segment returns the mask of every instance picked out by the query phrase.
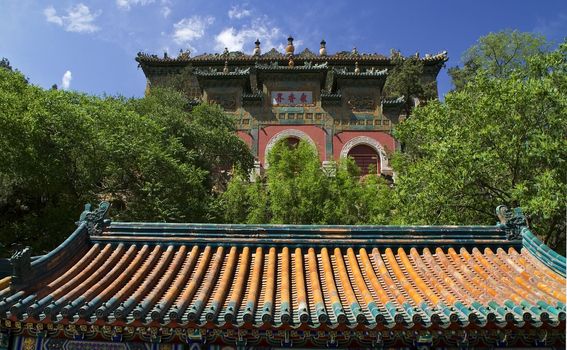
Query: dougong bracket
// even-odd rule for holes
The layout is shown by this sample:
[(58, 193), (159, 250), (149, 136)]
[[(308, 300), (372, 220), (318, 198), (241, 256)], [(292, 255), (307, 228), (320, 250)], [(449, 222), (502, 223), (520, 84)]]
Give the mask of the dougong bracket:
[(105, 224), (105, 220), (107, 217), (110, 206), (110, 202), (102, 201), (97, 209), (93, 211), (91, 209), (91, 204), (85, 204), (85, 208), (81, 215), (79, 220), (76, 224), (86, 223), (88, 232), (91, 236), (92, 235), (100, 234)]
[(496, 208), (496, 214), (500, 221), (500, 223), (507, 232), (507, 238), (510, 240), (517, 240), (522, 238), (521, 232), (524, 227), (528, 228), (528, 223), (526, 218), (523, 213), (521, 208), (514, 208), (513, 212), (506, 205), (501, 205)]

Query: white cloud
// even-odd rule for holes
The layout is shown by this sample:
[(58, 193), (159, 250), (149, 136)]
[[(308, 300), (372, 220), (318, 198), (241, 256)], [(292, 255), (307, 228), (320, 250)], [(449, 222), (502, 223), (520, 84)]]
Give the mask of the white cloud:
[(139, 5), (144, 6), (150, 4), (154, 2), (154, 0), (116, 0), (116, 3), (118, 7), (123, 9), (128, 10), (132, 7), (130, 6), (135, 6)]
[(251, 11), (243, 7), (238, 6), (234, 6), (228, 11), (228, 15), (230, 19), (241, 19), (245, 17), (247, 17), (251, 15)]
[(44, 14), (48, 22), (56, 24), (63, 27), (66, 31), (79, 33), (83, 32), (90, 33), (100, 30), (100, 28), (94, 24), (95, 19), (101, 14), (100, 10), (91, 14), (89, 7), (81, 3), (80, 3), (73, 7), (69, 8), (66, 16), (58, 16), (57, 12), (53, 6), (49, 6), (44, 10)]
[(54, 23), (60, 26), (64, 25), (63, 24), (63, 21), (61, 17), (57, 16), (56, 9), (52, 6), (50, 6), (45, 9), (44, 10), (44, 14), (48, 22)]
[(274, 26), (271, 26), (267, 18), (265, 17), (253, 21), (249, 24), (238, 29), (231, 27), (224, 28), (215, 38), (215, 49), (219, 51), (223, 50), (226, 46), (230, 51), (239, 51), (250, 50), (253, 48), (255, 39), (260, 39), (263, 51), (265, 52), (271, 49), (272, 47), (281, 45), (282, 40), (285, 40), (284, 36), (279, 28)]
[(203, 17), (196, 15), (189, 18), (185, 18), (174, 24), (174, 31), (172, 35), (174, 42), (180, 45), (188, 44), (189, 43), (204, 36), (206, 28), (214, 22), (214, 17), (211, 16)]
[(85, 5), (80, 3), (73, 8), (68, 12), (68, 16), (66, 17), (68, 21), (67, 30), (74, 32), (93, 32), (99, 30), (99, 27), (93, 24), (94, 20), (99, 16), (101, 12), (99, 11), (96, 13), (90, 13), (89, 8)]
[(63, 90), (68, 90), (70, 86), (72, 79), (72, 75), (71, 71), (67, 70), (62, 77), (61, 86)]
[(161, 9), (161, 13), (164, 18), (166, 18), (170, 15), (171, 11), (171, 9), (167, 6), (163, 6)]

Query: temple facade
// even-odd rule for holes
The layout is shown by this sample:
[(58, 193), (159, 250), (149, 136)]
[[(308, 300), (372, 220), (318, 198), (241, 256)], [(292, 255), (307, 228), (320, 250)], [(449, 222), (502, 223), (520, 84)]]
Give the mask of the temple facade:
[[(393, 127), (404, 117), (401, 108), (408, 96), (385, 97), (383, 90), (389, 71), (394, 67), (396, 59), (405, 59), (395, 52), (389, 57), (378, 54), (361, 54), (356, 50), (327, 54), (326, 42), (322, 40), (318, 55), (307, 49), (297, 54), (291, 36), (283, 53), (273, 49), (265, 53), (261, 52), (260, 42), (256, 40), (256, 46), (252, 54), (225, 51), (221, 54), (205, 54), (193, 57), (187, 52), (182, 52), (176, 57), (150, 55), (139, 53), (136, 59), (147, 78), (147, 91), (157, 86), (171, 86), (172, 79), (195, 103), (205, 102), (218, 104), (237, 121), (239, 135), (249, 146), (256, 159), (256, 172), (260, 172), (267, 167), (266, 156), (276, 142), (285, 139), (292, 144), (300, 140), (304, 140), (315, 146), (324, 165), (348, 156), (353, 158), (365, 174), (373, 166), (380, 174), (393, 175), (388, 158), (399, 148), (392, 134)], [(420, 59), (424, 64), (423, 82), (436, 86), (436, 78), (448, 55), (444, 52), (436, 55), (426, 55)]]
[(181, 349), (226, 349), (298, 347), (337, 348), (483, 348), (504, 347), (527, 348), (565, 348), (566, 311), (565, 258), (553, 252), (534, 236), (521, 212), (498, 207), (499, 223), (493, 226), (332, 226), (182, 224), (114, 222), (105, 218), (109, 205), (103, 202), (98, 209), (85, 208), (77, 228), (62, 245), (43, 257), (32, 259), (29, 250), (18, 251), (11, 259), (13, 274), (0, 281), (0, 350)]

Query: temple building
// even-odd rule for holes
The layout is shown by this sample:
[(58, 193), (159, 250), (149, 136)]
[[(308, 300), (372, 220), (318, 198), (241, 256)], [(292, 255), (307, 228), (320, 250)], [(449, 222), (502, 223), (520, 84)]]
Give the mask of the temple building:
[[(391, 56), (360, 53), (356, 50), (327, 54), (326, 42), (322, 40), (318, 55), (307, 48), (297, 54), (291, 36), (284, 53), (272, 50), (262, 54), (259, 40), (252, 54), (225, 51), (221, 54), (203, 54), (192, 58), (188, 52), (182, 52), (176, 57), (150, 55), (139, 53), (136, 59), (147, 78), (147, 91), (158, 86), (171, 86), (172, 79), (196, 103), (202, 102), (217, 103), (237, 120), (238, 134), (249, 146), (256, 159), (256, 172), (260, 172), (267, 167), (266, 156), (275, 143), (285, 138), (292, 144), (302, 139), (315, 146), (324, 165), (348, 156), (353, 157), (364, 173), (372, 166), (381, 174), (392, 175), (389, 158), (399, 147), (392, 135), (393, 126), (404, 116), (402, 112), (405, 96), (385, 97), (383, 90), (389, 72), (395, 65), (395, 59), (406, 59), (394, 50)], [(436, 86), (436, 77), (447, 58), (447, 52), (434, 55), (426, 55), (420, 59), (424, 66), (422, 81)]]
[(13, 275), (0, 281), (0, 349), (20, 350), (161, 349), (213, 349), (305, 347), (364, 348), (477, 348), (482, 347), (565, 348), (566, 315), (565, 258), (553, 252), (534, 236), (520, 210), (510, 211), (503, 207), (496, 209), (501, 222), (493, 226), (326, 226), (182, 224), (114, 222), (105, 218), (110, 205), (102, 202), (98, 209), (85, 208), (76, 229), (62, 245), (39, 259), (32, 259), (29, 250), (20, 251), (12, 257)]
[[(396, 226), (240, 225), (116, 222), (108, 218), (110, 204), (103, 201), (96, 210), (87, 204), (70, 236), (59, 246), (44, 256), (32, 257), (29, 248), (16, 252), (10, 260), (11, 275), (0, 279), (0, 350), (140, 350), (318, 348), (487, 348), (502, 347), (529, 348), (565, 348), (566, 324), (566, 259), (548, 248), (534, 235), (520, 209), (497, 208), (498, 224), (487, 226)], [(303, 139), (315, 146), (324, 165), (351, 155), (365, 172), (375, 166), (382, 175), (391, 176), (389, 157), (398, 147), (391, 130), (402, 117), (403, 96), (386, 100), (382, 91), (394, 58), (375, 54), (359, 54), (356, 50), (328, 55), (323, 40), (318, 56), (307, 49), (296, 55), (291, 37), (284, 54), (273, 50), (262, 55), (259, 41), (252, 55), (235, 52), (191, 57), (185, 51), (175, 58), (139, 54), (137, 60), (146, 75), (149, 89), (181, 79), (184, 90), (194, 102), (218, 103), (238, 120), (238, 133), (256, 156), (258, 173), (267, 167), (266, 155), (277, 141), (286, 139), (291, 145)], [(424, 81), (434, 82), (447, 55), (424, 56)]]

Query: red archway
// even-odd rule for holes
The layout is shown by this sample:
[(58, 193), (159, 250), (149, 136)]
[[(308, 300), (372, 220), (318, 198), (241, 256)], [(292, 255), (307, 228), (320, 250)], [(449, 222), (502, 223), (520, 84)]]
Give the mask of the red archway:
[(376, 172), (379, 172), (380, 166), (380, 158), (378, 153), (375, 149), (370, 146), (363, 144), (359, 144), (350, 149), (347, 156), (352, 158), (360, 169), (361, 171), (361, 175), (365, 175), (369, 173), (370, 166), (374, 168)]

